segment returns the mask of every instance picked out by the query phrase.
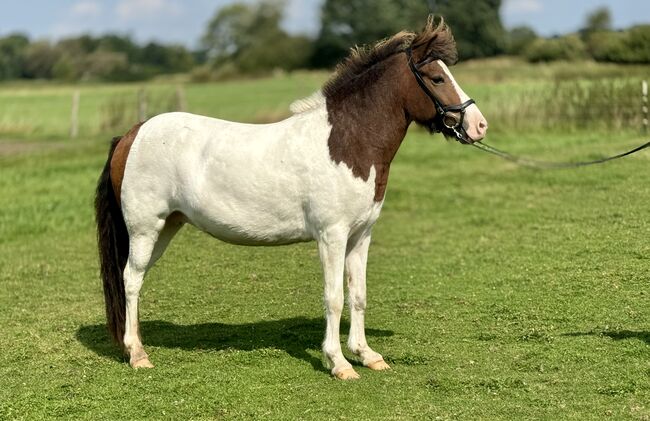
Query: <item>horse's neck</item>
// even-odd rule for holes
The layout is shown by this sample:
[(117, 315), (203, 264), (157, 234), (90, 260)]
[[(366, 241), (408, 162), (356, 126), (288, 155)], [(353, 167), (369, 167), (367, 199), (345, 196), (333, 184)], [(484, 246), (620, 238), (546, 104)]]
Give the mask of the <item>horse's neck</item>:
[(381, 80), (371, 86), (341, 98), (327, 98), (327, 109), (332, 130), (328, 142), (331, 158), (337, 163), (344, 162), (352, 171), (355, 176), (368, 180), (373, 168), (375, 177), (375, 201), (383, 201), (390, 165), (405, 136), (410, 122), (405, 114), (397, 92), (389, 92), (393, 87)]

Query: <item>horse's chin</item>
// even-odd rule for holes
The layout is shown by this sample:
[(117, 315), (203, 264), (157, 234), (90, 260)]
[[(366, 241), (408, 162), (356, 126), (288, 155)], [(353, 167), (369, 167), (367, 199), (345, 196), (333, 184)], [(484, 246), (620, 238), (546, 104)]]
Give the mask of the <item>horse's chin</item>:
[(443, 128), (440, 132), (442, 133), (446, 140), (453, 141), (457, 141), (462, 144), (470, 144), (475, 142), (463, 129), (460, 134), (462, 136), (459, 138), (456, 133), (453, 129)]
[(460, 140), (457, 136), (455, 131), (444, 126), (440, 127), (435, 120), (428, 120), (430, 121), (422, 122), (416, 121), (416, 124), (422, 127), (428, 131), (431, 136), (437, 133), (441, 133), (447, 141), (457, 141), (464, 144), (470, 144), (476, 141), (472, 138), (463, 130), (461, 134), (462, 138)]

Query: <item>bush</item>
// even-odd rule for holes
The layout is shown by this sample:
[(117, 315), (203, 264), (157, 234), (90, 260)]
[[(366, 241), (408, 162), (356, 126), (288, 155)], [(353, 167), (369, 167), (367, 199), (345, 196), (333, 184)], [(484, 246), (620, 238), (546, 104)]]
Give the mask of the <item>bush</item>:
[(525, 56), (529, 62), (545, 62), (562, 60), (567, 61), (580, 60), (588, 57), (586, 45), (577, 35), (569, 35), (567, 36), (550, 39), (537, 39), (526, 49)]
[(623, 32), (597, 32), (589, 35), (588, 40), (589, 50), (593, 57), (598, 61), (631, 64), (635, 63), (642, 64), (650, 63), (650, 25), (644, 25), (635, 27)]
[(24, 59), (23, 77), (34, 79), (52, 79), (54, 66), (61, 56), (61, 51), (46, 41), (31, 43), (26, 49)]
[(631, 28), (628, 32), (626, 43), (629, 50), (632, 61), (639, 63), (650, 63), (650, 25), (642, 25)]
[(625, 36), (623, 33), (609, 32), (595, 32), (588, 36), (587, 40), (589, 52), (596, 61), (609, 62), (619, 62), (623, 57), (625, 53)]
[(514, 28), (507, 33), (507, 53), (511, 55), (522, 55), (531, 44), (535, 42), (537, 35), (532, 28), (525, 26), (520, 26)]

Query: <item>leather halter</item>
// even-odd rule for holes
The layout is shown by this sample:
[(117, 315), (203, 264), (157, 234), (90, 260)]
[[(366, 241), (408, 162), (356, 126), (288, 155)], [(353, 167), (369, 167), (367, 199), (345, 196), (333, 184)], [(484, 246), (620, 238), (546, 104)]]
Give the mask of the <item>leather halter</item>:
[[(430, 127), (434, 132), (442, 132), (454, 137), (460, 142), (466, 144), (471, 143), (467, 134), (463, 127), (465, 112), (470, 105), (475, 104), (474, 100), (470, 99), (461, 104), (449, 105), (443, 105), (433, 92), (429, 89), (419, 69), (423, 66), (437, 60), (432, 57), (428, 57), (417, 64), (413, 62), (412, 48), (409, 47), (404, 50), (408, 58), (408, 64), (420, 87), (433, 103), (436, 111), (436, 115)], [(460, 119), (456, 118), (455, 113), (460, 113)]]

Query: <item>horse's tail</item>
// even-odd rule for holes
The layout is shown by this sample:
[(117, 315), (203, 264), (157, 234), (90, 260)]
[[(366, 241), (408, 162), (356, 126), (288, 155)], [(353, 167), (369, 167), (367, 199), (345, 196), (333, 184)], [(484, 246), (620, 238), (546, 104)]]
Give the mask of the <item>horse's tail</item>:
[(96, 191), (95, 206), (100, 267), (105, 300), (107, 323), (108, 330), (115, 341), (122, 346), (125, 326), (126, 300), (123, 278), (123, 271), (126, 265), (129, 251), (129, 237), (121, 210), (111, 181), (110, 166), (114, 152), (121, 138), (113, 138), (107, 161), (99, 179)]

